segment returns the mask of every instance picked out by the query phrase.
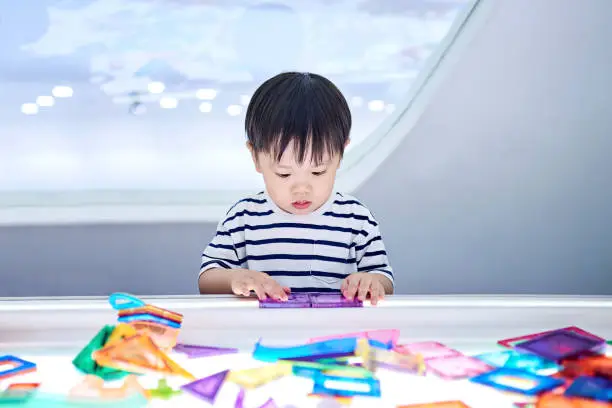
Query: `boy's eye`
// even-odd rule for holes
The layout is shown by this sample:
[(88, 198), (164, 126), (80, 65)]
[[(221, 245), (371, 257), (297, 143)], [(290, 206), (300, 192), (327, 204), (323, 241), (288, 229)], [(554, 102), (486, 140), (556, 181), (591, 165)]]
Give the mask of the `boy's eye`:
[(320, 176), (326, 173), (326, 170), (322, 171), (314, 172), (311, 173), (316, 176)]
[(277, 176), (281, 178), (286, 178), (290, 176), (290, 174), (284, 174), (276, 173)]

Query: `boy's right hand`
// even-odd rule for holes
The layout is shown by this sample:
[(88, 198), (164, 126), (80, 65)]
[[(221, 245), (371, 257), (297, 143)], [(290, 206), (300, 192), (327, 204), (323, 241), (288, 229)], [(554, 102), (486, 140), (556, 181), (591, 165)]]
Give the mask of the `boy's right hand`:
[(260, 300), (264, 300), (268, 297), (278, 300), (286, 301), (290, 292), (289, 287), (283, 287), (279, 284), (271, 277), (266, 273), (245, 269), (234, 269), (231, 284), (232, 292), (237, 295), (249, 296), (251, 291), (255, 292)]

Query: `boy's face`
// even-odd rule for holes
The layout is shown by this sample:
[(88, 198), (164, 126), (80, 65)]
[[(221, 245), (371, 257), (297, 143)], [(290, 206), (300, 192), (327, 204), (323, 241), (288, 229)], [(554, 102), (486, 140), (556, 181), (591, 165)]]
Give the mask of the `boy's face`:
[(310, 153), (306, 154), (305, 160), (300, 165), (296, 160), (293, 145), (289, 144), (278, 163), (270, 153), (255, 154), (252, 148), (248, 143), (257, 171), (263, 175), (267, 191), (278, 207), (289, 213), (296, 214), (308, 214), (320, 208), (328, 199), (333, 189), (337, 170), (340, 164), (340, 155), (325, 155), (320, 166), (313, 162)]

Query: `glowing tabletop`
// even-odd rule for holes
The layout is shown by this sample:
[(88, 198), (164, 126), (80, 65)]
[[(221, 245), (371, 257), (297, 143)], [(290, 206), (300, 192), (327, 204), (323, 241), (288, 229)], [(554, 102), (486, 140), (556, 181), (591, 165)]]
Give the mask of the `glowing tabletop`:
[[(252, 357), (254, 346), (258, 341), (273, 346), (302, 344), (314, 337), (383, 329), (400, 329), (399, 344), (434, 341), (469, 355), (501, 350), (498, 340), (570, 326), (576, 326), (607, 339), (612, 339), (612, 297), (532, 296), (388, 296), (375, 307), (366, 302), (362, 308), (302, 309), (261, 309), (256, 299), (237, 298), (232, 296), (189, 296), (141, 297), (148, 303), (180, 313), (184, 316), (179, 342), (183, 343), (240, 349), (239, 353), (194, 359), (172, 352), (172, 358), (199, 379), (227, 369), (234, 370), (259, 367), (264, 364)], [(40, 391), (64, 394), (84, 377), (72, 364), (73, 359), (103, 326), (117, 324), (117, 314), (109, 305), (107, 298), (90, 297), (72, 298), (0, 298), (0, 355), (10, 354), (37, 363), (37, 371), (16, 378), (0, 380), (0, 390), (12, 381), (40, 383)], [(432, 375), (418, 376), (392, 371), (381, 371), (377, 374), (381, 384), (381, 398), (354, 398), (350, 406), (390, 407), (447, 400), (460, 400), (472, 408), (513, 407), (514, 399), (500, 391), (464, 380), (445, 380)], [(309, 396), (312, 391), (312, 379), (287, 376), (247, 392), (244, 407), (261, 407), (271, 396), (279, 407), (334, 406), (331, 401)], [(151, 399), (148, 406), (210, 406), (192, 395), (184, 393), (169, 400)], [(217, 396), (215, 406), (233, 407), (240, 387), (225, 383)], [(161, 376), (145, 375), (139, 378), (144, 388), (155, 388)], [(184, 379), (169, 378), (168, 382), (173, 388), (185, 383)]]

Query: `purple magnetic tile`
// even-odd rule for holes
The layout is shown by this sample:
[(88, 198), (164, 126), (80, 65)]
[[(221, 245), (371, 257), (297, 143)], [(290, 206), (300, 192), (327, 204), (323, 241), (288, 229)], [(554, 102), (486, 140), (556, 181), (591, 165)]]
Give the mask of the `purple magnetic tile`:
[(345, 298), (342, 294), (329, 294), (311, 294), (310, 298), (311, 298), (313, 308), (340, 308), (361, 307), (363, 306), (363, 302), (357, 299), (353, 299), (353, 300)]
[(190, 358), (196, 358), (214, 356), (224, 355), (229, 354), (234, 354), (239, 352), (239, 350), (235, 348), (224, 348), (208, 346), (202, 346), (198, 345), (186, 344), (179, 343), (174, 347), (174, 351), (179, 353), (186, 354)]
[(225, 370), (207, 377), (203, 378), (181, 386), (182, 389), (191, 393), (203, 399), (211, 404), (213, 404), (218, 393), (225, 380), (229, 370)]
[(299, 294), (289, 294), (286, 301), (277, 300), (269, 298), (259, 301), (259, 307), (262, 308), (310, 308), (311, 304), (310, 297), (306, 294), (297, 293)]
[(275, 402), (272, 398), (268, 399), (260, 408), (277, 408), (277, 406)]
[(245, 391), (245, 390), (241, 388), (235, 402), (234, 408), (242, 408), (244, 407)]
[(569, 331), (562, 330), (558, 330), (537, 337), (531, 340), (526, 341), (516, 345), (516, 348), (522, 350), (538, 355), (553, 361), (557, 361), (587, 353), (601, 346), (601, 341)]

